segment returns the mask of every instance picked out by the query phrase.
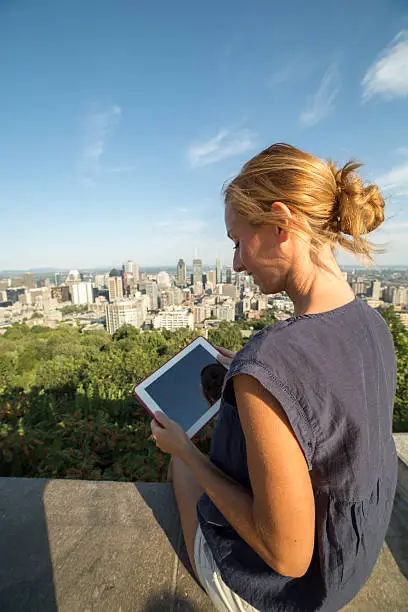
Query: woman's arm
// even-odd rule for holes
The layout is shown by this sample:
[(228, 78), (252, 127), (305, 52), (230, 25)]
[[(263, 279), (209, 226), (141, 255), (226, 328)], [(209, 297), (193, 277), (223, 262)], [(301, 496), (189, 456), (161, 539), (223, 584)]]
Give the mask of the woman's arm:
[(188, 440), (184, 440), (176, 424), (166, 419), (162, 421), (164, 432), (156, 425), (151, 426), (159, 446), (165, 451), (175, 453), (185, 462), (214, 503), (236, 531), (274, 570), (283, 575), (297, 577), (303, 576), (309, 566), (313, 552), (314, 540), (314, 498), (306, 461), (302, 451), (294, 435), (284, 412), (275, 398), (252, 377), (243, 374), (233, 377), (234, 386), (240, 418), (246, 440), (248, 465), (252, 489), (252, 493), (222, 472)]

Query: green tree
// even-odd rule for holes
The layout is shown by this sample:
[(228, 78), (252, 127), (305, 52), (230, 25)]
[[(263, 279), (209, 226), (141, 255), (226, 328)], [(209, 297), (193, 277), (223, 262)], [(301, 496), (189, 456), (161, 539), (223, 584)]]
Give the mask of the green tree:
[(228, 349), (234, 351), (238, 351), (243, 345), (241, 332), (240, 328), (237, 324), (225, 322), (224, 321), (220, 323), (219, 327), (210, 329), (208, 334), (208, 338), (211, 343)]
[(397, 366), (397, 386), (394, 407), (393, 423), (395, 431), (408, 431), (408, 331), (401, 322), (398, 316), (392, 307), (379, 310), (387, 323), (390, 329), (393, 339), (396, 354)]

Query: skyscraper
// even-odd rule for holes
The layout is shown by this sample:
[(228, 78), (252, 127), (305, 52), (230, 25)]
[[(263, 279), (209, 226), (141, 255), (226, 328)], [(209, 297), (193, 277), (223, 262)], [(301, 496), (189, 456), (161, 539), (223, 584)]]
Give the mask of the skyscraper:
[(138, 281), (139, 279), (139, 265), (135, 262), (131, 260), (128, 260), (124, 265), (124, 271), (133, 276), (134, 281)]
[(208, 270), (207, 275), (207, 283), (210, 283), (213, 289), (215, 287), (216, 281), (216, 271), (211, 269), (212, 270)]
[(109, 293), (109, 301), (111, 302), (115, 300), (123, 297), (123, 284), (121, 276), (110, 276), (108, 285)]
[(194, 285), (200, 283), (202, 283), (202, 260), (197, 258), (193, 259), (193, 283)]
[(227, 266), (226, 269), (226, 284), (231, 284), (232, 282), (232, 270), (231, 266)]
[(28, 272), (24, 274), (24, 286), (28, 289), (34, 289), (36, 286), (35, 276), (34, 273)]
[(380, 300), (381, 298), (382, 289), (381, 286), (381, 281), (379, 280), (374, 280), (372, 284), (372, 298), (375, 300)]
[(186, 283), (186, 265), (183, 259), (179, 259), (177, 266), (176, 281), (177, 285), (180, 287), (184, 287)]
[(218, 284), (222, 282), (222, 266), (221, 261), (218, 257), (216, 260), (216, 283)]
[(148, 298), (148, 306), (149, 310), (157, 310), (158, 306), (158, 284), (154, 281), (145, 281), (145, 286), (146, 294)]

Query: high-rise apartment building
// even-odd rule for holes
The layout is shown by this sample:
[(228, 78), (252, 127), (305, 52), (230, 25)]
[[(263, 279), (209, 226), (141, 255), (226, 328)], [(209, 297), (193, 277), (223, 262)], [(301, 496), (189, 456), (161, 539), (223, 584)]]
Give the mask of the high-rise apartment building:
[(381, 281), (377, 280), (374, 280), (372, 284), (372, 299), (376, 300), (380, 300), (381, 298), (382, 292)]
[(404, 306), (408, 305), (408, 287), (402, 286), (398, 286), (400, 287), (394, 287), (394, 290), (392, 294), (392, 304), (395, 306)]
[(139, 279), (139, 265), (135, 262), (131, 260), (128, 260), (124, 265), (124, 271), (127, 273), (132, 275), (133, 279), (136, 283)]
[(231, 266), (227, 266), (226, 269), (226, 284), (231, 284), (232, 282), (232, 270)]
[(140, 328), (145, 319), (145, 300), (139, 299), (141, 300), (118, 300), (114, 303), (106, 304), (105, 308), (107, 329), (108, 333), (112, 334), (123, 325), (131, 325), (135, 327)]
[(184, 287), (186, 284), (186, 265), (183, 259), (179, 259), (177, 266), (176, 278), (176, 282), (179, 287)]
[(92, 282), (79, 282), (77, 283), (72, 283), (70, 289), (72, 303), (75, 305), (79, 305), (90, 304), (94, 302), (93, 295)]
[(352, 283), (352, 288), (356, 296), (357, 295), (365, 295), (366, 291), (366, 286), (364, 281), (357, 279), (357, 281)]
[(222, 266), (221, 261), (218, 257), (216, 260), (216, 282), (217, 284), (222, 282)]
[(115, 300), (123, 298), (123, 282), (121, 276), (110, 276), (108, 281), (109, 301), (112, 302)]

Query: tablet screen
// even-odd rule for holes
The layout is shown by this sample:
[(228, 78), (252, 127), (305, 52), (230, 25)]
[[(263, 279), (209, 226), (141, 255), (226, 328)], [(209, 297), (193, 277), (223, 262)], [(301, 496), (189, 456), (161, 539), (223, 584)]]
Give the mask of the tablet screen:
[(189, 352), (158, 378), (144, 388), (145, 390), (162, 410), (172, 419), (181, 425), (185, 432), (202, 417), (209, 408), (203, 394), (201, 386), (201, 372), (207, 365), (220, 363), (202, 346), (198, 345)]

